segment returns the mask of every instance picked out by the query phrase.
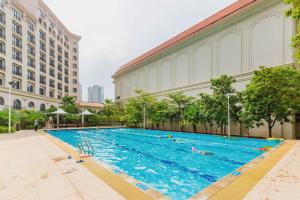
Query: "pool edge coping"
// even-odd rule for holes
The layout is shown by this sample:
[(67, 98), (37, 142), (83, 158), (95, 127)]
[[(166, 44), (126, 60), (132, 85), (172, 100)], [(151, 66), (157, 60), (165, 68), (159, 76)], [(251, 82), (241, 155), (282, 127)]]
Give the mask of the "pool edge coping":
[[(262, 180), (265, 175), (289, 152), (296, 142), (293, 140), (286, 140), (268, 151), (242, 166), (233, 172), (229, 174), (197, 193), (189, 199), (194, 200), (202, 199), (219, 200), (226, 199), (227, 197), (232, 200), (240, 200), (244, 198), (258, 182)], [(232, 174), (237, 171), (237, 175)]]
[(70, 145), (66, 143), (46, 132), (46, 130), (39, 131), (42, 135), (53, 143), (74, 159), (78, 160), (81, 159), (85, 161), (79, 164), (83, 166), (91, 173), (104, 182), (114, 190), (126, 199), (131, 200), (129, 199), (136, 200), (136, 199), (143, 200), (150, 200), (154, 199), (165, 200), (170, 199), (157, 191), (151, 188), (147, 190), (140, 189), (137, 185), (138, 183), (144, 184), (143, 182), (139, 181), (128, 175), (124, 173), (117, 174), (112, 171), (108, 169), (109, 165), (105, 165), (103, 166), (101, 161), (96, 160), (93, 157), (89, 158), (80, 158), (80, 154)]

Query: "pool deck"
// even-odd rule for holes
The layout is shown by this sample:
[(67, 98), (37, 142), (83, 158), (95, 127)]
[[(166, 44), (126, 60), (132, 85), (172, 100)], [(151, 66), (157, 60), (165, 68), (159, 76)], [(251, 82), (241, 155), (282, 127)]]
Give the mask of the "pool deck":
[[(38, 134), (32, 131), (20, 131), (19, 133), (7, 135), (8, 134), (0, 134), (0, 199), (14, 200), (21, 199), (36, 200), (34, 199), (45, 200), (59, 199), (69, 200), (83, 199), (86, 200), (103, 200), (136, 199), (140, 200), (149, 199), (164, 199), (164, 197), (154, 191), (150, 195), (127, 182), (118, 175), (114, 174), (103, 168), (98, 166), (96, 162), (91, 159), (87, 159), (82, 165), (75, 162), (78, 158), (75, 151), (71, 148), (48, 135), (42, 134)], [(256, 200), (275, 200), (279, 199), (300, 200), (300, 141), (286, 141), (280, 147), (269, 153), (264, 158), (254, 161), (249, 169), (233, 179), (226, 177), (228, 183), (220, 188), (221, 183), (208, 187), (206, 191), (219, 189), (212, 194), (214, 195), (206, 196), (201, 192), (192, 199), (228, 199), (233, 200), (237, 199)], [(66, 159), (68, 155), (72, 155), (72, 159)]]

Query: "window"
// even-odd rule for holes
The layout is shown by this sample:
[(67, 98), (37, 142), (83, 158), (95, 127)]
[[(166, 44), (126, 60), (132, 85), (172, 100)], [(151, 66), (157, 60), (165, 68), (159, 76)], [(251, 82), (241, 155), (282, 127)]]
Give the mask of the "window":
[(5, 24), (6, 23), (5, 20), (5, 13), (1, 11), (0, 12), (0, 23)]
[(50, 45), (51, 47), (55, 48), (55, 41), (54, 40), (50, 38), (49, 41), (50, 41)]
[(14, 49), (13, 48), (12, 54), (12, 58), (21, 62), (22, 62), (22, 55), (21, 51)]
[(15, 9), (13, 7), (13, 14), (14, 18), (20, 21), (21, 19), (21, 13)]
[(0, 37), (4, 39), (5, 39), (5, 28), (1, 27), (0, 28)]
[(51, 57), (55, 58), (55, 53), (54, 49), (50, 49), (49, 53)]
[(51, 79), (49, 81), (49, 85), (50, 87), (55, 88), (55, 81)]
[(27, 58), (28, 62), (27, 61), (28, 66), (35, 68), (35, 60), (32, 58), (29, 57)]
[(5, 54), (5, 44), (2, 42), (0, 42), (0, 52), (4, 54)]
[(68, 60), (65, 60), (65, 66), (69, 66), (69, 64)]
[(58, 79), (61, 80), (62, 80), (62, 74), (60, 73), (58, 73)]
[(16, 33), (20, 35), (22, 35), (22, 30), (21, 25), (18, 24), (14, 22), (12, 22), (12, 30)]
[(20, 110), (21, 108), (21, 101), (17, 99), (15, 100), (14, 100), (13, 104), (13, 108), (17, 110)]
[(40, 42), (40, 49), (44, 51), (45, 53), (46, 51), (46, 43), (45, 43), (41, 41)]
[(33, 44), (35, 44), (35, 36), (30, 33), (28, 33), (27, 36), (28, 41), (32, 43)]
[(27, 74), (27, 78), (30, 80), (35, 81), (35, 73), (32, 71), (28, 70)]
[(46, 84), (46, 77), (41, 75), (40, 76), (40, 83), (42, 84)]
[(55, 67), (55, 60), (54, 59), (50, 59), (49, 62), (50, 66)]
[(49, 92), (49, 97), (53, 97), (52, 98), (54, 97), (54, 92), (55, 91), (51, 90)]
[(69, 90), (68, 86), (65, 86), (65, 92), (69, 92)]
[(40, 63), (40, 71), (46, 73), (46, 65), (42, 63)]
[(22, 89), (21, 88), (21, 81), (19, 80), (15, 80), (12, 82), (16, 83), (11, 87), (18, 90)]
[(59, 83), (57, 85), (58, 90), (62, 90), (62, 85), (63, 84)]
[(77, 72), (75, 71), (73, 71), (73, 76), (77, 76)]
[(45, 54), (41, 52), (40, 53), (40, 60), (44, 61), (45, 63), (46, 61), (46, 54)]
[(0, 97), (0, 105), (2, 105), (3, 107), (4, 103), (4, 98), (2, 97)]
[(12, 73), (16, 75), (22, 76), (22, 67), (18, 65), (14, 64), (13, 63), (12, 69)]
[(76, 53), (77, 53), (77, 48), (73, 48), (73, 52)]
[(27, 88), (27, 92), (34, 93), (34, 85), (30, 83), (28, 83)]
[(35, 106), (33, 102), (29, 102), (28, 107), (30, 108), (34, 108)]
[(55, 77), (55, 73), (54, 69), (49, 69), (49, 75), (53, 77)]
[(60, 99), (62, 98), (62, 93), (58, 93), (57, 98)]
[(33, 56), (35, 56), (35, 48), (31, 46), (28, 46), (27, 49), (27, 53)]
[(67, 76), (69, 73), (69, 69), (67, 68), (66, 67), (64, 71)]
[(28, 28), (29, 30), (34, 31), (34, 27), (33, 23), (28, 20), (27, 22)]
[(45, 88), (39, 88), (39, 94), (44, 96), (45, 94)]
[(75, 79), (73, 79), (73, 84), (77, 84), (77, 80)]
[(58, 55), (58, 61), (61, 62), (62, 62), (62, 56), (60, 55)]
[(22, 48), (22, 40), (20, 38), (13, 36), (12, 39), (12, 44), (17, 47)]
[(5, 60), (2, 58), (0, 58), (0, 68), (1, 70), (5, 70)]
[(73, 56), (73, 60), (76, 61), (77, 61), (77, 57), (75, 56)]
[(77, 88), (73, 88), (73, 93), (77, 93)]
[(65, 51), (65, 57), (68, 58), (69, 56), (68, 52)]
[(40, 30), (40, 38), (45, 41), (46, 41), (46, 33)]
[(45, 104), (42, 103), (40, 106), (40, 111), (45, 111), (46, 107), (45, 108)]
[(62, 72), (62, 65), (60, 64), (58, 64), (58, 70)]
[(65, 76), (65, 83), (69, 83), (69, 80), (67, 76)]
[(77, 64), (73, 64), (73, 68), (76, 69), (77, 69)]
[(0, 85), (4, 85), (4, 78), (1, 74), (0, 77)]
[(58, 52), (61, 53), (62, 53), (62, 47), (60, 46), (58, 46)]

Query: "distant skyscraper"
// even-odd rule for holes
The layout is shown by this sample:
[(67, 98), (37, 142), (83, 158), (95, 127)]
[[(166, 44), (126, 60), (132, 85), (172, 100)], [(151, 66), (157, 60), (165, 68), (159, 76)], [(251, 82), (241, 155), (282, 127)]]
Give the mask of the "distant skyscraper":
[(88, 88), (88, 101), (91, 102), (103, 103), (104, 101), (104, 88), (101, 86), (95, 85), (93, 86)]
[(79, 85), (79, 101), (82, 101), (82, 86), (80, 82)]

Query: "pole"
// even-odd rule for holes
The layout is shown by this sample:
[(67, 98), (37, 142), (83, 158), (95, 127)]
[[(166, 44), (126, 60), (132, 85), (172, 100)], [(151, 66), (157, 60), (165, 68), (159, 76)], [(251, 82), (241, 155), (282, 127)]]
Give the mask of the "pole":
[(227, 94), (228, 102), (228, 138), (230, 138), (230, 130), (231, 132), (230, 127), (230, 94)]
[(145, 130), (146, 126), (146, 107), (144, 104), (144, 110), (143, 123), (143, 127)]
[(82, 112), (82, 127), (84, 127), (84, 114)]
[(9, 89), (8, 100), (8, 104), (9, 116), (9, 120), (8, 125), (9, 133), (11, 133), (11, 89), (9, 84)]
[(57, 130), (59, 127), (59, 114), (57, 112)]

